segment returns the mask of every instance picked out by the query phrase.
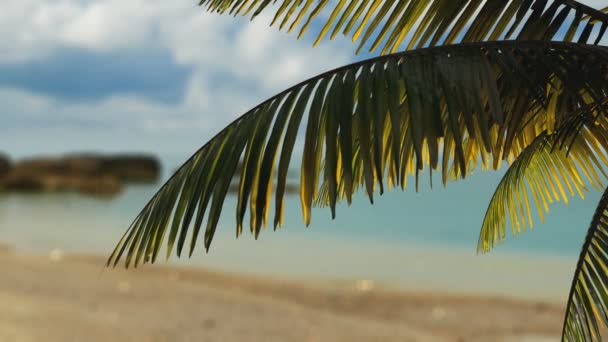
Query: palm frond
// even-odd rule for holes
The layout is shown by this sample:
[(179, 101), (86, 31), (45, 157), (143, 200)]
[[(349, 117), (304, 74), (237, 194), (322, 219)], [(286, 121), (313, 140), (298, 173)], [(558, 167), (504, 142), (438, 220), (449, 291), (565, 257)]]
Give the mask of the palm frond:
[[(544, 213), (549, 211), (549, 204), (562, 201), (567, 205), (569, 197), (577, 195), (584, 199), (584, 192), (591, 186), (599, 191), (603, 188), (602, 180), (608, 178), (603, 166), (608, 165), (608, 136), (604, 128), (599, 128), (594, 124), (582, 128), (576, 135), (574, 142), (567, 148), (560, 147), (558, 134), (541, 133), (529, 146), (515, 146), (521, 151), (502, 178), (488, 206), (482, 226), (477, 249), (481, 253), (487, 252), (506, 238), (506, 222), (509, 217), (512, 235), (519, 235), (523, 231), (534, 228), (532, 206), (536, 207), (540, 219), (544, 222)], [(598, 125), (606, 126), (606, 119), (602, 116)]]
[[(607, 13), (608, 15), (608, 7), (606, 7), (604, 8), (599, 10), (600, 12)], [(591, 19), (590, 16), (585, 16), (581, 19), (586, 20)], [(591, 20), (592, 22), (596, 22), (595, 20)]]
[(587, 234), (575, 271), (567, 303), (562, 336), (562, 341), (601, 341), (601, 331), (608, 327), (608, 213), (608, 187), (604, 193), (597, 207)]
[[(291, 31), (306, 17), (304, 24), (300, 25), (298, 38), (302, 36), (317, 17), (326, 22), (318, 34), (315, 44), (328, 35), (333, 39), (339, 33), (351, 35), (353, 43), (359, 40), (359, 51), (369, 42), (370, 52), (382, 47), (381, 54), (394, 53), (401, 47), (404, 41), (409, 41), (407, 49), (450, 44), (461, 42), (472, 42), (502, 40), (552, 40), (557, 39), (570, 42), (597, 44), (605, 34), (608, 23), (608, 14), (572, 0), (495, 0), (491, 1), (467, 0), (341, 0), (331, 3), (327, 0), (281, 0), (279, 6), (268, 6), (278, 1), (262, 0), (201, 0), (198, 4), (213, 12), (246, 15), (251, 14), (252, 19), (269, 8), (276, 9), (271, 26), (278, 24), (279, 28)], [(323, 10), (334, 6), (327, 20), (321, 14)]]
[(552, 132), (571, 117), (578, 108), (594, 108), (590, 115), (596, 117), (606, 112), (602, 101), (608, 93), (608, 49), (604, 47), (541, 41), (537, 42), (500, 42), (465, 44), (424, 49), (378, 57), (339, 68), (302, 82), (267, 100), (239, 118), (219, 133), (192, 156), (167, 182), (142, 210), (118, 244), (107, 263), (116, 265), (124, 254), (126, 266), (155, 260), (167, 234), (167, 257), (175, 246), (178, 257), (188, 241), (190, 254), (194, 251), (205, 216), (204, 247), (210, 246), (231, 180), (240, 161), (242, 165), (236, 212), (237, 236), (241, 233), (245, 214), (249, 205), (250, 230), (257, 237), (267, 222), (273, 193), (273, 174), (278, 162), (277, 186), (275, 191), (275, 228), (282, 223), (282, 208), (286, 179), (300, 125), (307, 121), (301, 158), (300, 198), (304, 221), (308, 225), (311, 219), (311, 205), (319, 196), (319, 183), (327, 182), (328, 201), (333, 214), (337, 200), (343, 197), (350, 199), (360, 186), (364, 188), (371, 201), (377, 188), (383, 192), (385, 175), (388, 185), (405, 187), (408, 176), (416, 176), (426, 167), (440, 171), (445, 182), (451, 169), (464, 178), (470, 165), (481, 157), (483, 163), (497, 169), (502, 159), (513, 157), (544, 131)]

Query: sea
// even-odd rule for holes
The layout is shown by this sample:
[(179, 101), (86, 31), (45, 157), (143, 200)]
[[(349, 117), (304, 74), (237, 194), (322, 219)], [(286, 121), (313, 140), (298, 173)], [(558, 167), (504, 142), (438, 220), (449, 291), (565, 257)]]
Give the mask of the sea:
[[(572, 198), (569, 204), (559, 203), (552, 204), (543, 224), (536, 215), (534, 228), (518, 236), (508, 235), (507, 240), (487, 255), (477, 255), (476, 248), (480, 228), (488, 203), (504, 171), (477, 172), (468, 179), (451, 182), (444, 188), (438, 178), (431, 190), (427, 178), (421, 176), (421, 187), (417, 193), (413, 187), (393, 190), (381, 196), (376, 192), (372, 206), (363, 191), (356, 196), (351, 206), (343, 203), (338, 206), (336, 219), (332, 220), (329, 208), (313, 208), (311, 226), (304, 227), (298, 195), (286, 197), (284, 226), (276, 231), (271, 227), (261, 233), (257, 241), (247, 231), (237, 239), (235, 220), (236, 196), (228, 196), (216, 235), (208, 254), (201, 246), (191, 258), (174, 256), (156, 263), (285, 278), (305, 282), (313, 280), (356, 287), (360, 284), (400, 290), (406, 289), (540, 299), (555, 302), (565, 302), (582, 243), (601, 193), (591, 188), (585, 195), (585, 199)], [(18, 252), (44, 254), (60, 252), (108, 256), (123, 233), (140, 210), (162, 185), (162, 181), (156, 184), (128, 186), (122, 194), (112, 199), (94, 198), (71, 193), (51, 194), (0, 194), (0, 243), (14, 246)], [(179, 165), (179, 160), (174, 157), (163, 157), (165, 180)], [(299, 182), (295, 171), (290, 177), (290, 182)]]

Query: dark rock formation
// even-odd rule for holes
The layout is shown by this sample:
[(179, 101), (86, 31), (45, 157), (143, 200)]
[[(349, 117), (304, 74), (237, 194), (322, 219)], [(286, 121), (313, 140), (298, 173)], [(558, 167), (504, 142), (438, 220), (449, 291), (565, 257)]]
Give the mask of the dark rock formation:
[[(90, 154), (78, 154), (56, 159), (46, 158), (39, 158), (24, 160), (17, 163), (4, 174), (0, 173), (0, 190), (18, 192), (43, 192), (74, 191), (86, 194), (107, 196), (119, 193), (123, 187), (123, 183), (136, 182), (154, 182), (160, 175), (160, 163), (156, 158), (142, 155), (122, 155), (110, 156)], [(3, 163), (0, 160), (0, 171)]]
[(11, 170), (12, 166), (10, 159), (6, 156), (4, 154), (0, 153), (0, 177), (2, 177), (6, 175)]
[(0, 189), (11, 192), (64, 192), (71, 191), (78, 192), (89, 195), (104, 196), (110, 196), (118, 194), (122, 191), (123, 186), (116, 178), (109, 176), (86, 176), (78, 175), (66, 176), (47, 174), (39, 174), (26, 172), (22, 173), (16, 172), (12, 172), (0, 182)]
[(101, 173), (111, 174), (125, 182), (152, 182), (159, 179), (161, 168), (160, 162), (156, 158), (140, 155), (116, 155), (118, 156), (107, 157), (102, 160), (101, 165)]

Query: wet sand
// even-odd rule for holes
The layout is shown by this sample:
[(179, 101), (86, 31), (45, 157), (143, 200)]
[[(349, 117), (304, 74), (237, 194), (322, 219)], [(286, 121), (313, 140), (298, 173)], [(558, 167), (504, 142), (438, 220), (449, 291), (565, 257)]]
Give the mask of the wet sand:
[(318, 281), (302, 282), (291, 280), (225, 273), (190, 267), (150, 265), (135, 270), (103, 269), (104, 259), (100, 257), (64, 255), (57, 253), (49, 255), (32, 255), (15, 252), (7, 248), (0, 248), (0, 262), (2, 269), (0, 280), (0, 341), (292, 341), (553, 341), (558, 340), (564, 311), (559, 304), (512, 299), (419, 291), (400, 291), (378, 288), (367, 282), (349, 282), (333, 283)]

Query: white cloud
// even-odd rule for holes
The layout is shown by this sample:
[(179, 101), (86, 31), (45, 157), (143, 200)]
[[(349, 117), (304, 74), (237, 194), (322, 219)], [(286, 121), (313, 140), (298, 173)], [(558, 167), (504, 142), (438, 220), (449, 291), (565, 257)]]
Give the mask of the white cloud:
[[(128, 147), (155, 149), (158, 144), (170, 149), (193, 151), (225, 125), (266, 98), (303, 79), (348, 62), (352, 49), (349, 44), (327, 44), (315, 49), (311, 49), (311, 41), (296, 41), (293, 36), (268, 27), (271, 17), (264, 15), (252, 22), (244, 18), (235, 18), (206, 13), (191, 1), (141, 0), (3, 0), (0, 5), (0, 62), (44, 61), (47, 56), (66, 48), (77, 48), (103, 52), (137, 48), (155, 48), (168, 50), (176, 62), (192, 68), (183, 102), (172, 105), (153, 103), (132, 96), (118, 95), (94, 102), (79, 102), (13, 89), (0, 89), (0, 100), (3, 104), (3, 115), (8, 122), (0, 139), (0, 145), (17, 150), (22, 154), (75, 149), (85, 146), (97, 146), (101, 149), (117, 148), (123, 140)], [(45, 143), (22, 143), (17, 140), (34, 131)], [(79, 139), (93, 139), (79, 144), (68, 144), (70, 134)], [(33, 129), (21, 132), (11, 131), (11, 123), (20, 129), (31, 124)], [(94, 134), (74, 130), (79, 124), (83, 130), (98, 128)], [(47, 129), (33, 123), (43, 123)], [(106, 132), (108, 139), (101, 139)]]

